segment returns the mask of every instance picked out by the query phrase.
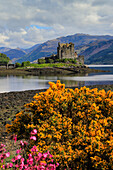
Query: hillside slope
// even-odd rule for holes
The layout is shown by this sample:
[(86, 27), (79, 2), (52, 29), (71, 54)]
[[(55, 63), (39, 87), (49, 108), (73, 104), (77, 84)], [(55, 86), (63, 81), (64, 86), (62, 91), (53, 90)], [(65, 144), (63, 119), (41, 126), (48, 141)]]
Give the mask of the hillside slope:
[(84, 55), (85, 57), (85, 63), (88, 64), (113, 64), (113, 40), (110, 40), (106, 41), (97, 41), (89, 44), (85, 46), (79, 47), (77, 48), (79, 49), (77, 49), (80, 54), (80, 55)]
[(19, 58), (23, 57), (26, 53), (23, 51), (19, 49), (9, 49), (11, 50), (5, 52), (3, 53), (7, 55), (7, 57), (9, 57), (13, 62), (18, 58)]
[(27, 53), (29, 53), (38, 47), (40, 44), (37, 44), (29, 48), (25, 49), (20, 49), (26, 52)]
[(0, 47), (0, 53), (3, 53), (10, 50), (11, 48), (4, 47)]

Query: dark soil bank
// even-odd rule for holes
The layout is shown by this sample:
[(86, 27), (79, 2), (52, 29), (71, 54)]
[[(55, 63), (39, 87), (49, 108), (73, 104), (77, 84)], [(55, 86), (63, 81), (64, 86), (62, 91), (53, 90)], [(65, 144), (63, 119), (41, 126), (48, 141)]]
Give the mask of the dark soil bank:
[(74, 67), (72, 66), (71, 68), (71, 66), (68, 68), (64, 67), (60, 68), (56, 67), (52, 68), (34, 68), (18, 69), (0, 69), (0, 75), (38, 75), (36, 76), (43, 75), (67, 75), (81, 73), (81, 74), (83, 73), (98, 72), (105, 72), (102, 70), (103, 71), (99, 70), (91, 69), (85, 66), (78, 66)]
[(11, 123), (12, 120), (14, 120), (16, 114), (24, 108), (24, 104), (29, 103), (33, 100), (33, 96), (37, 93), (38, 93), (45, 90), (29, 90), (27, 91), (17, 92), (1, 93), (0, 94), (0, 139), (1, 137), (6, 135), (5, 129), (5, 125), (8, 123)]

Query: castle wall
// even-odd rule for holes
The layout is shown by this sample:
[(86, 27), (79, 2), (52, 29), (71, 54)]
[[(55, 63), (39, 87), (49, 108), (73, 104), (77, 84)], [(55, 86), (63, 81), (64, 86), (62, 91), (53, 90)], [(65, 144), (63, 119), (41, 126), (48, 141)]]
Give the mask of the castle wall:
[(68, 43), (64, 44), (58, 43), (57, 51), (57, 55), (59, 59), (70, 58), (74, 59), (75, 58), (74, 45), (75, 44), (71, 43), (67, 44)]
[(78, 62), (82, 64), (83, 66), (84, 64), (84, 56), (82, 55), (83, 56), (78, 56)]
[(82, 55), (83, 56), (79, 56), (76, 58), (78, 66), (80, 64), (84, 65), (84, 56)]

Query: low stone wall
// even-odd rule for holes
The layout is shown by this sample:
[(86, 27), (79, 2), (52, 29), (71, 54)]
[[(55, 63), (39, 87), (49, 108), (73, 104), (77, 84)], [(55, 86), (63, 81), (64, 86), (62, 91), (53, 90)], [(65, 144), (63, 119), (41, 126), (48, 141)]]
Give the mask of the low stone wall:
[(5, 64), (1, 63), (0, 64), (0, 68), (4, 68), (8, 69), (11, 68), (15, 68), (15, 64), (7, 64), (3, 63)]

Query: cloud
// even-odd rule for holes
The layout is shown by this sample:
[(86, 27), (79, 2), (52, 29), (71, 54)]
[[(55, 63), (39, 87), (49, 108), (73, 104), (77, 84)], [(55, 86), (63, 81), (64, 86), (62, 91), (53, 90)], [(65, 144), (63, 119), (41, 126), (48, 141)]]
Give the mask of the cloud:
[(8, 46), (14, 48), (19, 47), (26, 48), (36, 44), (41, 43), (50, 39), (56, 38), (61, 36), (65, 36), (71, 34), (79, 33), (96, 34), (109, 34), (113, 35), (112, 27), (113, 19), (112, 20), (113, 12), (112, 8), (113, 4), (112, 0), (84, 0), (56, 0), (28, 0), (0, 0), (0, 34), (1, 38), (0, 42), (0, 46)]
[(106, 0), (108, 1), (104, 0), (92, 0), (92, 5), (95, 6), (100, 6), (98, 7), (103, 6), (111, 6), (111, 5), (113, 2), (112, 0)]

